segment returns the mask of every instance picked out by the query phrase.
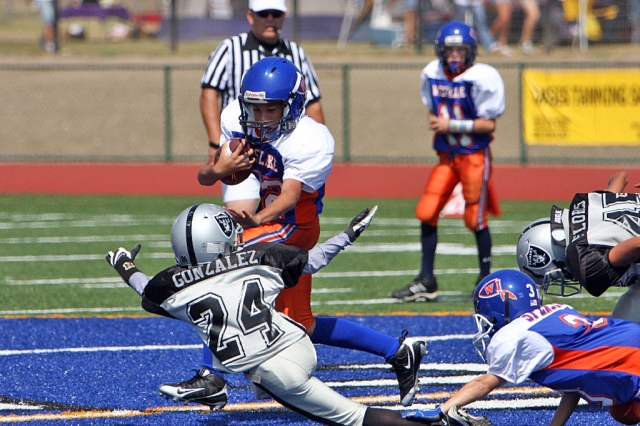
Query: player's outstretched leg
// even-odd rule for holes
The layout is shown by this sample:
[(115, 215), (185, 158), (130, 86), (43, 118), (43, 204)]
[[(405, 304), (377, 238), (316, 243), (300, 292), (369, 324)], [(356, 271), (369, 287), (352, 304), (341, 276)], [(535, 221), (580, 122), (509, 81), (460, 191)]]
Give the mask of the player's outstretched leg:
[(182, 382), (169, 384), (163, 384), (159, 389), (161, 396), (186, 403), (193, 402), (209, 406), (213, 410), (221, 409), (226, 405), (228, 398), (228, 394), (226, 381), (218, 375), (213, 373), (203, 366), (191, 379)]
[(397, 377), (399, 385), (401, 403), (404, 407), (411, 405), (415, 396), (416, 392), (420, 390), (419, 385), (419, 371), (422, 358), (428, 353), (426, 342), (417, 338), (413, 338), (407, 337), (408, 332), (404, 329), (400, 338), (401, 345), (390, 362), (391, 366)]

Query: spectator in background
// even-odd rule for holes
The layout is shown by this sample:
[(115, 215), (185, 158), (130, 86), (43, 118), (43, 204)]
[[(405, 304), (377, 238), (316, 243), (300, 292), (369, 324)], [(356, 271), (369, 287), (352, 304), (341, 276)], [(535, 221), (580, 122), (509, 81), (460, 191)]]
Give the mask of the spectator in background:
[(43, 27), (42, 31), (41, 46), (46, 52), (53, 53), (56, 51), (55, 35), (54, 31), (55, 15), (55, 11), (54, 0), (36, 0), (37, 7), (39, 11), (42, 25)]
[[(496, 41), (488, 28), (484, 0), (454, 0), (455, 8), (456, 10), (455, 19), (459, 21), (465, 22), (476, 30), (479, 39), (483, 46), (490, 54), (498, 51), (498, 46)], [(466, 15), (466, 11), (470, 11), (472, 15), (472, 22), (467, 22)]]
[(406, 45), (409, 46), (413, 46), (417, 39), (416, 29), (417, 13), (418, 0), (403, 0), (403, 26), (405, 35)]
[(520, 4), (524, 14), (524, 20), (522, 26), (521, 35), (519, 43), (519, 47), (524, 54), (529, 55), (534, 54), (533, 44), (532, 42), (535, 29), (540, 17), (540, 13), (539, 0), (520, 0)]
[(632, 30), (630, 42), (635, 44), (640, 43), (640, 0), (630, 0), (629, 6), (630, 8), (629, 19), (631, 23), (631, 28)]
[[(242, 77), (250, 67), (264, 57), (277, 56), (289, 59), (300, 69), (305, 79), (307, 91), (306, 114), (319, 123), (324, 125), (324, 116), (320, 101), (321, 95), (315, 71), (303, 48), (296, 43), (280, 37), (287, 10), (285, 0), (250, 0), (246, 16), (251, 28), (248, 33), (242, 33), (222, 41), (211, 54), (201, 81), (200, 107), (209, 142), (209, 157), (214, 154), (220, 143), (221, 130), (220, 119), (220, 112), (239, 95)], [(241, 184), (230, 187), (223, 185), (223, 199), (226, 206), (238, 210), (255, 211), (259, 197), (259, 184), (257, 179), (252, 176)]]
[[(491, 31), (498, 41), (497, 51), (506, 56), (511, 55), (511, 50), (508, 46), (508, 39), (511, 23), (513, 0), (494, 0), (494, 4), (497, 15), (491, 26)], [(519, 44), (520, 49), (525, 55), (530, 55), (534, 53), (532, 41), (534, 31), (540, 16), (540, 10), (538, 0), (520, 0), (520, 5), (524, 13), (524, 17)]]

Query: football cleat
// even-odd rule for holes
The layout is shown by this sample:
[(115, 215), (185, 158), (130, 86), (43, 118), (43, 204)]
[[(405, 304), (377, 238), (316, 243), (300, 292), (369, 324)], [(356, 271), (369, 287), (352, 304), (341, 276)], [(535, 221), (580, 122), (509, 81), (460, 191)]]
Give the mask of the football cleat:
[(486, 417), (482, 416), (475, 416), (471, 415), (465, 410), (457, 406), (452, 406), (448, 411), (443, 421), (445, 426), (492, 426), (492, 422)]
[(399, 386), (401, 403), (404, 407), (411, 405), (415, 396), (416, 392), (420, 390), (419, 385), (419, 379), (418, 375), (422, 359), (427, 353), (427, 346), (425, 341), (415, 338), (407, 338), (408, 331), (404, 329), (400, 338), (401, 345), (390, 362), (392, 367), (389, 371), (394, 371), (397, 377)]
[(390, 295), (394, 298), (405, 301), (432, 301), (436, 299), (438, 294), (438, 288), (436, 278), (426, 278), (418, 275), (406, 288), (395, 291)]
[(227, 403), (228, 398), (227, 383), (221, 376), (211, 373), (207, 368), (203, 367), (197, 371), (194, 377), (186, 381), (169, 384), (163, 384), (159, 389), (161, 396), (172, 399), (177, 402), (180, 401), (186, 404), (193, 402), (209, 406), (213, 410), (218, 410), (223, 408)]

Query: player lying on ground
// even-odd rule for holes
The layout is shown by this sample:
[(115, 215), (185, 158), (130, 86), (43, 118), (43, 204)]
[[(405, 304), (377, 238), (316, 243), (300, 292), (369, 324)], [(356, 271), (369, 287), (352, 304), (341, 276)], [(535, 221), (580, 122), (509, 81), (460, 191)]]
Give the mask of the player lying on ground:
[(640, 194), (622, 192), (628, 183), (627, 172), (615, 172), (610, 178), (606, 190), (576, 194), (567, 210), (552, 206), (550, 218), (539, 219), (526, 226), (517, 243), (517, 260), (521, 271), (531, 277), (546, 293), (567, 296), (580, 292), (583, 286), (591, 295), (598, 297), (612, 286), (628, 287), (627, 291), (620, 297), (611, 316), (640, 323), (640, 286), (638, 282), (640, 275), (640, 230), (639, 226)]
[[(172, 227), (171, 241), (177, 264), (150, 277), (141, 272), (134, 263), (140, 244), (130, 252), (122, 248), (108, 254), (106, 259), (126, 283), (142, 297), (142, 307), (149, 312), (184, 321), (192, 325), (212, 352), (215, 370), (227, 373), (243, 373), (252, 384), (257, 397), (271, 397), (283, 405), (315, 421), (335, 425), (409, 425), (417, 423), (440, 425), (439, 421), (403, 419), (398, 411), (367, 407), (337, 393), (313, 376), (317, 361), (315, 349), (302, 326), (274, 309), (274, 302), (281, 289), (295, 286), (301, 274), (311, 274), (326, 266), (342, 249), (353, 243), (370, 224), (374, 213), (366, 209), (353, 219), (345, 231), (308, 251), (292, 246), (270, 243), (259, 243), (243, 248), (237, 243), (242, 231), (228, 211), (216, 205), (204, 204), (191, 207), (182, 212)], [(220, 379), (217, 395), (226, 403), (226, 384)]]
[[(596, 406), (609, 406), (640, 400), (640, 370), (637, 363), (640, 358), (640, 325), (620, 319), (602, 318), (592, 320), (582, 315), (570, 306), (562, 304), (541, 305), (540, 293), (536, 285), (527, 275), (515, 270), (501, 270), (491, 274), (479, 283), (474, 294), (474, 316), (479, 331), (472, 340), (482, 358), (488, 362), (488, 372), (466, 384), (448, 400), (435, 410), (403, 413), (409, 417), (436, 420), (453, 407), (465, 406), (487, 395), (495, 389), (508, 383), (519, 384), (528, 379), (562, 393), (561, 401), (549, 425), (562, 426), (567, 422), (581, 398)], [(473, 418), (466, 424), (479, 425), (489, 424), (482, 418)]]

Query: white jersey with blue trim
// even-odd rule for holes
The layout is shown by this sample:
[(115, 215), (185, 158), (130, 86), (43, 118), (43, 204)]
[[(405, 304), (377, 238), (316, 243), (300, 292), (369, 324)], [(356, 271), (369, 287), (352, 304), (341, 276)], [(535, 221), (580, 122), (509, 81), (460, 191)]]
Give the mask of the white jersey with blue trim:
[[(332, 162), (335, 149), (335, 142), (333, 137), (326, 126), (317, 122), (304, 114), (299, 120), (294, 130), (283, 135), (275, 141), (268, 143), (281, 153), (284, 160), (285, 169), (282, 179), (294, 179), (303, 183), (303, 192), (314, 192), (324, 185), (332, 167)], [(222, 111), (221, 117), (221, 145), (235, 137), (245, 137), (243, 130), (238, 118), (241, 113), (240, 103), (237, 99)]]
[(637, 362), (640, 357), (640, 325), (627, 321), (608, 318), (588, 319), (570, 306), (562, 304), (550, 304), (524, 314), (499, 330), (492, 338), (486, 352), (486, 357), (489, 364), (488, 372), (517, 385), (529, 378), (537, 383), (558, 391), (577, 393), (592, 405), (605, 406), (626, 402), (640, 396), (640, 368)]
[[(471, 84), (472, 90), (464, 96), (470, 99), (475, 107), (476, 116), (471, 118), (496, 119), (504, 113), (505, 107), (505, 99), (504, 84), (500, 75), (496, 69), (488, 64), (476, 63), (466, 70), (453, 78), (451, 82), (461, 83), (463, 82)], [(429, 111), (436, 113), (432, 104), (431, 105), (433, 89), (429, 83), (429, 79), (436, 80), (447, 80), (448, 78), (444, 71), (439, 59), (431, 61), (422, 71), (421, 76), (421, 95), (423, 103)]]

